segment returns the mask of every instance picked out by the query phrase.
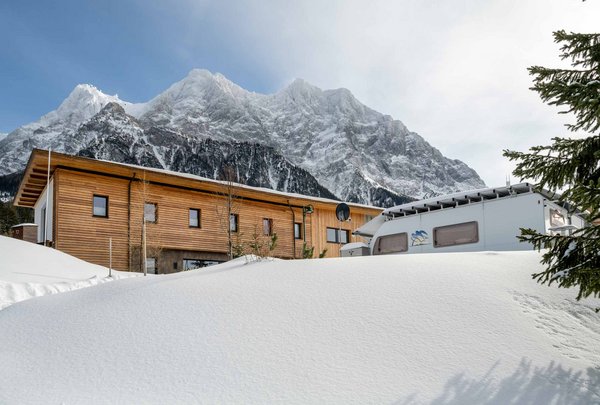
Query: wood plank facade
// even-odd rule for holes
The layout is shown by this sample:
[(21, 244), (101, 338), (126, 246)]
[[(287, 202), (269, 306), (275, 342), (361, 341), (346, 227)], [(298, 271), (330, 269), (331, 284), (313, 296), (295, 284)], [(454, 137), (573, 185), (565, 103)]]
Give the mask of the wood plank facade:
[[(339, 257), (340, 243), (327, 242), (327, 230), (342, 229), (343, 241), (354, 242), (363, 240), (352, 235), (353, 231), (381, 212), (380, 208), (350, 203), (353, 221), (340, 223), (334, 214), (338, 201), (286, 193), (207, 179), (191, 175), (73, 156), (52, 152), (50, 160), (51, 187), (47, 187), (48, 150), (33, 150), (26, 171), (15, 200), (15, 205), (35, 208), (40, 214), (36, 215), (36, 221), (43, 217), (41, 210), (45, 209), (46, 190), (50, 189), (49, 204), (52, 217), (49, 221), (48, 239), (55, 248), (87, 261), (105, 266), (109, 265), (108, 242), (112, 237), (112, 267), (119, 270), (141, 271), (142, 256), (141, 249), (145, 203), (154, 204), (156, 220), (152, 222), (146, 221), (147, 256), (156, 259), (159, 273), (177, 272), (184, 268), (184, 260), (225, 261), (228, 257), (228, 196), (234, 196), (231, 212), (236, 215), (237, 227), (232, 238), (234, 244), (247, 246), (253, 242), (267, 245), (271, 238), (268, 232), (277, 234), (277, 245), (270, 255), (288, 259), (302, 257), (303, 243), (314, 248), (314, 257), (325, 251), (325, 257)], [(106, 216), (94, 216), (93, 203), (95, 196), (106, 202)], [(194, 216), (198, 214), (198, 226), (190, 226), (190, 210), (194, 210)], [(43, 242), (43, 232), (39, 232), (38, 242)]]

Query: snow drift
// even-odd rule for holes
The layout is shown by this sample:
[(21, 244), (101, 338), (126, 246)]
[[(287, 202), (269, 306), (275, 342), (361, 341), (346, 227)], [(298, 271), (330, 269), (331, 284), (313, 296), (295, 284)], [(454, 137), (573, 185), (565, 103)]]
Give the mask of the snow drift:
[(574, 301), (575, 291), (539, 286), (529, 276), (540, 269), (538, 252), (504, 252), (407, 255), (295, 261), (231, 262), (205, 269), (171, 275), (129, 279), (19, 303), (0, 311), (0, 403), (304, 403), (503, 404), (600, 403), (600, 315), (593, 311), (599, 300)]
[(54, 249), (0, 235), (0, 309), (19, 301), (34, 297), (86, 287), (115, 279), (132, 276), (136, 273), (112, 272), (112, 278), (108, 278), (109, 270), (104, 267), (89, 263)]

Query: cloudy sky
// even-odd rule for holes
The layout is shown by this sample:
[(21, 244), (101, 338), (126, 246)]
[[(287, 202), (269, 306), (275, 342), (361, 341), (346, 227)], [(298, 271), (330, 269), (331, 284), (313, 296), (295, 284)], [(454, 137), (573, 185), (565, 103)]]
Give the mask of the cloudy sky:
[(551, 137), (568, 134), (563, 126), (570, 118), (543, 104), (529, 88), (532, 83), (526, 69), (530, 65), (565, 66), (558, 58), (558, 46), (553, 43), (551, 32), (560, 29), (582, 32), (600, 31), (600, 1), (559, 0), (489, 0), (307, 1), (115, 0), (93, 1), (75, 0), (33, 1), (0, 1), (0, 132), (8, 132), (56, 108), (77, 83), (91, 83), (105, 92), (132, 102), (145, 102), (197, 67), (219, 72), (246, 89), (262, 93), (274, 93), (298, 77), (324, 89), (344, 87), (350, 89), (359, 100), (370, 107), (399, 119), (411, 130), (417, 132), (448, 157), (461, 159), (475, 169), (488, 185), (502, 185), (512, 166), (500, 155), (503, 148), (523, 150), (532, 145), (548, 143)]

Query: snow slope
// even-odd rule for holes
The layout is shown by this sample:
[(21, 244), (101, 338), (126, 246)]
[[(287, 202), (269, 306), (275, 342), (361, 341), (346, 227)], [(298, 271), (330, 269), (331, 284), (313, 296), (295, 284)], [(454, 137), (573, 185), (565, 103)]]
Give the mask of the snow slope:
[(86, 287), (115, 279), (131, 276), (135, 274), (112, 271), (113, 278), (108, 278), (108, 268), (86, 262), (57, 250), (0, 235), (0, 310), (16, 302), (33, 297)]
[(574, 301), (575, 291), (539, 286), (529, 276), (540, 269), (538, 253), (530, 252), (428, 254), (293, 261), (269, 261), (246, 263), (243, 259), (202, 270), (162, 276), (129, 279), (15, 304), (0, 313), (0, 404), (59, 403), (262, 403), (535, 404), (591, 404), (600, 402), (600, 316), (591, 309), (600, 304), (599, 300)]

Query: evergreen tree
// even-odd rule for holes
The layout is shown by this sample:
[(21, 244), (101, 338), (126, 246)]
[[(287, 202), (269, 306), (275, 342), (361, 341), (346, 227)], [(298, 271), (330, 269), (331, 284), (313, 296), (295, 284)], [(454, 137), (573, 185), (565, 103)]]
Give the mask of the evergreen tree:
[(0, 200), (0, 235), (9, 235), (11, 227), (18, 224), (23, 223), (29, 223), (33, 222), (33, 210), (29, 208), (15, 207), (11, 201), (4, 202)]
[(568, 130), (586, 132), (587, 137), (575, 139), (554, 137), (550, 146), (535, 146), (525, 153), (505, 150), (503, 155), (517, 162), (514, 173), (517, 177), (535, 179), (538, 187), (563, 192), (560, 198), (572, 211), (580, 210), (591, 225), (574, 231), (569, 235), (543, 235), (531, 229), (521, 229), (520, 241), (531, 242), (536, 249), (549, 249), (543, 254), (542, 263), (546, 265), (545, 271), (532, 275), (538, 282), (550, 285), (555, 282), (561, 287), (579, 286), (578, 300), (589, 296), (600, 297), (600, 34), (581, 34), (559, 31), (554, 33), (555, 42), (561, 44), (561, 59), (571, 60), (572, 69), (554, 69), (537, 66), (529, 67), (529, 72), (534, 78), (533, 90), (539, 93), (542, 100), (550, 105), (564, 107), (562, 113), (573, 113), (576, 123), (567, 125)]

